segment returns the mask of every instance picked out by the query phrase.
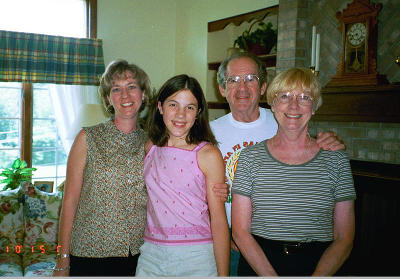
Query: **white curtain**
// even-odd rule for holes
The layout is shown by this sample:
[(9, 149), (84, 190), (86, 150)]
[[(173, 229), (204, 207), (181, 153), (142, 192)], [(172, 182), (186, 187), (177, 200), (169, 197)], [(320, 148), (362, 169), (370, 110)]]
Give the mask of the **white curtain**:
[(58, 132), (62, 141), (65, 152), (68, 155), (74, 140), (81, 127), (79, 121), (77, 121), (82, 109), (82, 106), (86, 104), (101, 104), (101, 102), (97, 92), (97, 86), (68, 85), (50, 84), (49, 85), (50, 94), (55, 114)]

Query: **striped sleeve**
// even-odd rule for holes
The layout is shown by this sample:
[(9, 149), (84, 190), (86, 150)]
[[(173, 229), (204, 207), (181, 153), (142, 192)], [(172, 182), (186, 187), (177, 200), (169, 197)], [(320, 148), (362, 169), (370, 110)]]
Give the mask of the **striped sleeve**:
[(241, 151), (236, 169), (232, 186), (232, 194), (239, 194), (245, 196), (250, 197), (253, 190), (253, 181), (254, 177), (252, 173), (253, 167), (252, 169), (252, 164), (251, 153), (247, 151), (251, 149), (246, 148)]
[(335, 152), (336, 160), (331, 160), (336, 162), (336, 180), (335, 178), (336, 184), (334, 190), (334, 196), (335, 202), (338, 202), (348, 200), (352, 200), (356, 199), (356, 195), (354, 185), (349, 159), (347, 154), (343, 151)]

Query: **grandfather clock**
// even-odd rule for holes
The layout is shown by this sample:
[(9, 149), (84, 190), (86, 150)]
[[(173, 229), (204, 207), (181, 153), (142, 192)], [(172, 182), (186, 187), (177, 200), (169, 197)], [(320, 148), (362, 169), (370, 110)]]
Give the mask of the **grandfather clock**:
[(340, 28), (342, 35), (342, 51), (336, 74), (327, 85), (327, 87), (334, 86), (372, 85), (389, 83), (384, 75), (379, 75), (377, 71), (377, 35), (378, 28), (377, 15), (382, 8), (382, 4), (371, 4), (369, 0), (355, 0), (342, 12), (337, 12), (336, 16), (340, 23)]

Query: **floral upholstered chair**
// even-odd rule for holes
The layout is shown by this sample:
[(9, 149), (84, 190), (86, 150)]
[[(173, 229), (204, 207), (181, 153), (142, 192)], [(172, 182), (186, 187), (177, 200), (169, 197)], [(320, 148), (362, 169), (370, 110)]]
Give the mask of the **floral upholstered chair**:
[(23, 203), (24, 193), (21, 188), (0, 192), (0, 276), (23, 276), (22, 263), (22, 258), (19, 253), (15, 253), (15, 249), (21, 253), (18, 247), (23, 243), (24, 237)]
[(0, 215), (0, 276), (51, 276), (55, 262), (57, 251), (57, 243), (58, 223), (62, 198), (60, 193), (47, 193), (39, 190), (29, 183), (26, 183), (19, 188), (15, 190), (0, 192), (0, 207), (11, 208), (15, 208), (12, 210), (8, 210), (8, 214)]

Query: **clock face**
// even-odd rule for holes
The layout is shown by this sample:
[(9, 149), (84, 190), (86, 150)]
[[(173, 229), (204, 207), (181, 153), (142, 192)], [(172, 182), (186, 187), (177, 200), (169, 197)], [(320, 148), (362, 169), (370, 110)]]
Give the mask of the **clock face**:
[(349, 43), (353, 46), (358, 46), (362, 43), (363, 43), (366, 37), (366, 26), (362, 23), (354, 23), (350, 28), (347, 33), (347, 38)]
[(345, 73), (365, 73), (366, 69), (367, 39), (366, 41), (368, 31), (365, 24), (361, 22), (357, 22), (352, 24), (348, 26), (346, 34), (345, 53)]

